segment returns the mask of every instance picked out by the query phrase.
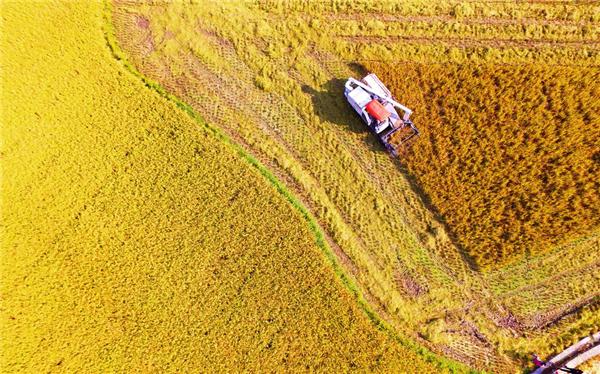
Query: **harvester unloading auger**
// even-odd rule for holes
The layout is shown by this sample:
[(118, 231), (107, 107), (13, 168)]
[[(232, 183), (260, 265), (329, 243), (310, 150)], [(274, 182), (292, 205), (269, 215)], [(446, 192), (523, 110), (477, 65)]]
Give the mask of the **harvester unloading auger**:
[[(386, 148), (392, 155), (397, 156), (399, 147), (409, 145), (419, 134), (418, 130), (409, 118), (412, 113), (410, 109), (399, 103), (394, 100), (390, 92), (375, 74), (371, 73), (366, 76), (360, 81), (350, 77), (345, 84), (345, 89), (344, 94), (350, 104), (355, 110), (371, 130), (375, 133)], [(399, 109), (404, 113), (401, 118), (395, 108)], [(393, 137), (393, 144), (391, 141)]]

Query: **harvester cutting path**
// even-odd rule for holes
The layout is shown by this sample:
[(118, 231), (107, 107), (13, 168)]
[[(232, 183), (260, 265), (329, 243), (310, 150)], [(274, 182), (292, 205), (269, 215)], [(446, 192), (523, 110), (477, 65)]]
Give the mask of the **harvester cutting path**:
[[(394, 100), (391, 93), (375, 74), (371, 73), (366, 76), (360, 81), (350, 77), (345, 84), (345, 89), (344, 94), (347, 100), (367, 125), (379, 138), (382, 143), (392, 155), (397, 156), (399, 148), (410, 145), (419, 134), (418, 130), (409, 118), (413, 111)], [(402, 110), (403, 114), (401, 118), (396, 109)]]

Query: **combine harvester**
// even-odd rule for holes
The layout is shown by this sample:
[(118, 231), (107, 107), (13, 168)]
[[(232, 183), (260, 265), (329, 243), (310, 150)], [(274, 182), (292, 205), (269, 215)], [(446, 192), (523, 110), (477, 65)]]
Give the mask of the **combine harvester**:
[[(347, 100), (367, 125), (379, 138), (382, 143), (392, 155), (397, 156), (399, 146), (408, 146), (419, 134), (418, 130), (409, 118), (412, 113), (410, 109), (395, 101), (392, 97), (391, 93), (379, 79), (375, 74), (371, 73), (366, 76), (360, 81), (350, 77), (345, 84), (345, 89), (344, 94)], [(401, 119), (396, 109), (397, 108), (405, 113)]]

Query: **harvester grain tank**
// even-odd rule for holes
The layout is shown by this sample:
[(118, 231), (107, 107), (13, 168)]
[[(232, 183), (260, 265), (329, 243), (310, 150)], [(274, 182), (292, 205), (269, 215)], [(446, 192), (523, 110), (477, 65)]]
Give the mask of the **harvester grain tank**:
[[(418, 130), (409, 118), (412, 113), (410, 109), (394, 100), (391, 93), (375, 74), (371, 73), (366, 76), (360, 81), (350, 77), (345, 84), (344, 94), (349, 103), (367, 125), (379, 138), (382, 143), (392, 155), (397, 156), (399, 147), (408, 146), (419, 134)], [(403, 114), (401, 118), (396, 109), (399, 109)]]

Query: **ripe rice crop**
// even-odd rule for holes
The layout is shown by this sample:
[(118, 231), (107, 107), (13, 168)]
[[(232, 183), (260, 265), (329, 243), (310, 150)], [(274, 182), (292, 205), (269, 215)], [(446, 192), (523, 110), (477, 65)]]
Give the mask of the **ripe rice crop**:
[(199, 371), (352, 370), (363, 370), (436, 372), (439, 361), (429, 353), (425, 358), (376, 327), (362, 309), (322, 253), (328, 249), (309, 215), (266, 169), (203, 122), (189, 108), (146, 80), (146, 86), (111, 55), (103, 29), (102, 5), (96, 2), (53, 3), (41, 2), (2, 2), (2, 161), (0, 279), (2, 306), (0, 310), (0, 372), (164, 372)]
[(600, 168), (598, 142), (600, 138), (600, 84), (600, 72), (594, 67), (564, 67), (537, 65), (517, 65), (387, 64), (367, 63), (366, 68), (377, 73), (408, 106), (420, 108), (414, 117), (423, 134), (403, 159), (448, 225), (458, 241), (482, 267), (489, 268), (516, 261), (525, 254), (535, 255), (557, 245), (587, 234), (600, 225)]

